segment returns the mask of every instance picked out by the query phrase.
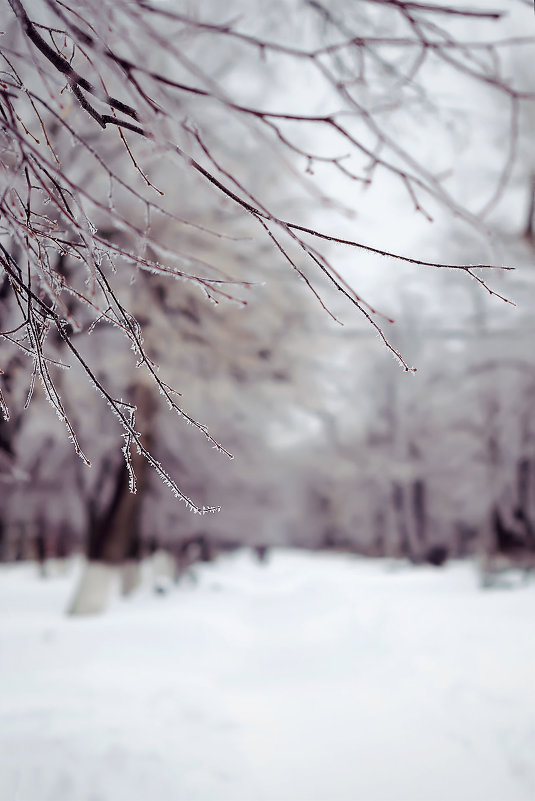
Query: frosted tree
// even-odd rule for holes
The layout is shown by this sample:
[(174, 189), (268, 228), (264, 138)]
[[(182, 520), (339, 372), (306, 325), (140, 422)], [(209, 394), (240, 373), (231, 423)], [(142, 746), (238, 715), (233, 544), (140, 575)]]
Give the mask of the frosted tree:
[[(152, 452), (150, 430), (135, 399), (152, 385), (169, 407), (218, 450), (230, 451), (176, 393), (188, 391), (177, 379), (171, 386), (158, 366), (165, 364), (168, 342), (157, 339), (158, 317), (169, 313), (163, 277), (188, 297), (196, 287), (208, 302), (247, 304), (259, 276), (268, 281), (275, 262), (286, 266), (333, 320), (340, 319), (329, 286), (372, 327), (406, 371), (411, 368), (387, 335), (388, 320), (372, 307), (340, 270), (347, 255), (452, 270), (476, 281), (482, 290), (498, 295), (487, 275), (490, 264), (435, 261), (391, 252), (380, 243), (354, 237), (354, 211), (376, 185), (400, 185), (413, 212), (427, 220), (444, 208), (476, 227), (480, 221), (450, 186), (449, 161), (436, 157), (435, 135), (444, 137), (444, 113), (432, 88), (435, 80), (478, 82), (505, 100), (510, 112), (508, 152), (490, 204), (503, 192), (514, 160), (518, 113), (530, 94), (512, 83), (503, 71), (502, 53), (514, 43), (502, 33), (503, 11), (395, 0), (371, 0), (361, 3), (280, 0), (254, 14), (247, 4), (203, 2), (192, 12), (188, 4), (78, 2), (2, 0), (6, 27), (1, 43), (0, 121), (2, 142), (0, 261), (2, 272), (3, 371), (21, 373), (21, 358), (29, 365), (27, 406), (37, 381), (65, 427), (82, 462), (89, 462), (81, 443), (94, 432), (84, 432), (83, 410), (98, 401), (117, 418), (124, 432), (124, 454), (132, 490), (144, 459), (180, 499), (196, 511), (212, 510), (211, 501), (200, 505)], [(18, 396), (2, 384), (3, 415), (18, 416)], [(107, 327), (106, 347), (91, 347), (87, 338)], [(418, 116), (419, 130), (407, 124)], [(76, 379), (61, 375), (66, 366)]]

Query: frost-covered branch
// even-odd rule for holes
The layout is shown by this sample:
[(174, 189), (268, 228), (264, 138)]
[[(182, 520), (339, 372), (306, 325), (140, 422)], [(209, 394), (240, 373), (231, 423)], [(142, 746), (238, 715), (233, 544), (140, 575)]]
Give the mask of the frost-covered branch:
[[(449, 191), (445, 177), (396, 133), (392, 115), (416, 104), (435, 110), (425, 66), (432, 58), (453, 76), (483, 84), (511, 104), (510, 144), (500, 180), (484, 209), (486, 213), (502, 196), (515, 160), (519, 107), (534, 96), (513, 84), (504, 73), (502, 55), (506, 47), (529, 45), (530, 39), (478, 38), (479, 26), (500, 22), (501, 12), (400, 0), (369, 0), (361, 4), (280, 1), (265, 22), (239, 3), (222, 11), (217, 3), (202, 3), (196, 13), (146, 2), (53, 0), (30, 4), (21, 0), (2, 0), (8, 25), (0, 46), (0, 265), (10, 290), (0, 333), (9, 348), (19, 348), (32, 362), (28, 403), (37, 377), (79, 452), (85, 458), (53, 371), (62, 364), (61, 350), (77, 363), (119, 420), (125, 432), (127, 465), (131, 446), (143, 454), (178, 496), (197, 509), (141, 442), (131, 404), (115, 397), (104, 369), (98, 370), (80, 348), (76, 337), (90, 335), (97, 325), (111, 325), (129, 341), (135, 366), (156, 386), (170, 408), (201, 431), (213, 447), (228, 453), (214, 436), (176, 401), (177, 393), (164, 381), (145, 341), (159, 307), (148, 307), (141, 323), (126, 301), (144, 290), (136, 279), (140, 271), (194, 284), (213, 302), (235, 301), (246, 307), (244, 295), (274, 260), (283, 261), (294, 271), (335, 319), (323, 290), (325, 279), (361, 313), (404, 367), (410, 369), (383, 331), (383, 317), (354, 289), (335, 264), (333, 245), (422, 267), (446, 268), (466, 273), (491, 294), (503, 297), (477, 273), (494, 265), (449, 263), (409, 256), (304, 221), (299, 212), (287, 213), (286, 195), (306, 192), (328, 209), (345, 204), (345, 197), (334, 197), (313, 179), (315, 168), (328, 169), (352, 186), (369, 186), (381, 172), (399, 181), (415, 211), (431, 221), (427, 205), (440, 205), (476, 224), (478, 218)], [(258, 265), (244, 276), (232, 266), (252, 262)], [(448, 25), (463, 19), (468, 37)], [(7, 418), (9, 399), (2, 395), (1, 406)]]

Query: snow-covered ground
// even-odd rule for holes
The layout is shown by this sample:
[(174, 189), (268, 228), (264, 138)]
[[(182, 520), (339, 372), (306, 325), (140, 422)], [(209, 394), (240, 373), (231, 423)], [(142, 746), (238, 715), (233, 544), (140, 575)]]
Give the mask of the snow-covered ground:
[(0, 798), (4, 801), (481, 801), (533, 801), (535, 794), (535, 584), (513, 590), (480, 591), (471, 564), (452, 564), (443, 570), (401, 568), (343, 557), (280, 551), (264, 567), (245, 553), (197, 569), (198, 583), (187, 582), (164, 598), (146, 590), (127, 602), (117, 598), (105, 617), (74, 619), (63, 616), (80, 567), (76, 564), (68, 576), (39, 581), (33, 565), (5, 567), (0, 571)]

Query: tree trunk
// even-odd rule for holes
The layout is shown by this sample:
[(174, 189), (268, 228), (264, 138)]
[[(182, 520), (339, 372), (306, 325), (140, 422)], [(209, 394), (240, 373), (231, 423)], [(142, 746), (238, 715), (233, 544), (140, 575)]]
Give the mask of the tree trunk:
[(126, 597), (134, 593), (136, 589), (140, 586), (142, 580), (141, 565), (142, 552), (141, 545), (141, 541), (137, 525), (134, 536), (132, 536), (126, 556), (126, 559), (122, 567), (121, 574), (121, 594)]
[(110, 565), (103, 562), (89, 561), (85, 565), (77, 590), (68, 611), (68, 615), (87, 615), (100, 614), (106, 609), (114, 576), (119, 572), (117, 566)]
[(172, 557), (167, 551), (160, 549), (153, 554), (152, 561), (153, 583), (154, 591), (160, 594), (166, 594), (170, 589), (173, 582), (174, 574), (174, 569)]
[(121, 594), (126, 597), (132, 595), (140, 585), (142, 579), (140, 562), (136, 559), (130, 558), (123, 563), (121, 570)]
[[(137, 493), (130, 493), (129, 476), (126, 464), (122, 465), (116, 476), (114, 492), (107, 509), (100, 517), (90, 512), (90, 528), (88, 540), (88, 559), (74, 598), (68, 611), (72, 615), (94, 614), (102, 612), (106, 607), (113, 576), (118, 576), (120, 567), (126, 560), (132, 549), (132, 543), (139, 539), (139, 515), (146, 473), (147, 462), (143, 455), (139, 454), (134, 445), (131, 455), (131, 464), (136, 476)], [(137, 386), (134, 392), (134, 402), (137, 408), (136, 419), (136, 427), (144, 437), (146, 447), (150, 447), (150, 423), (154, 410), (154, 403), (147, 387)], [(123, 581), (123, 589), (133, 590), (135, 584), (134, 571), (131, 569), (129, 578)]]
[(421, 549), (425, 545), (426, 535), (426, 498), (425, 485), (422, 479), (417, 479), (413, 484), (412, 489), (415, 524), (415, 528), (416, 538)]
[(525, 236), (531, 243), (535, 242), (535, 174), (531, 176), (530, 187), (530, 193), (528, 203), (527, 222), (526, 220)]

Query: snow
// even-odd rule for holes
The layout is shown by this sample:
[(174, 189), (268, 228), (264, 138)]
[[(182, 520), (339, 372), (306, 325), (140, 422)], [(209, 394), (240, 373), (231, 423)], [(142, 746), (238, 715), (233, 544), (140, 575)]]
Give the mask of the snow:
[(41, 581), (33, 564), (3, 567), (0, 572), (0, 713), (0, 798), (9, 801), (453, 801), (532, 801), (535, 797), (535, 595), (533, 582), (508, 590), (480, 590), (473, 564), (454, 562), (441, 571), (352, 558), (281, 550), (273, 553), (267, 565), (261, 565), (245, 552), (196, 569), (196, 581), (187, 580), (166, 596), (153, 594), (148, 585), (129, 601), (116, 597), (105, 617), (69, 618), (64, 615), (82, 565), (74, 562), (68, 574)]

